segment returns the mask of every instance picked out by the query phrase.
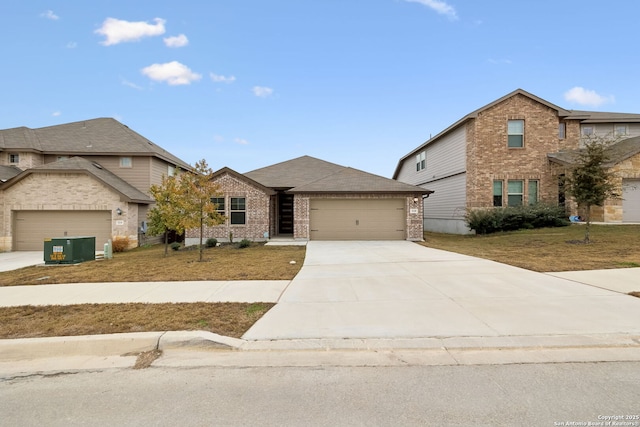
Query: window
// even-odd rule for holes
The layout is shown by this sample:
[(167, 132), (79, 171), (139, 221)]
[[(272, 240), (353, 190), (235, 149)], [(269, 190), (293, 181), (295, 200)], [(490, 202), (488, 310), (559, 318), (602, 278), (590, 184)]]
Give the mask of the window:
[(416, 156), (416, 171), (420, 171), (425, 169), (426, 167), (426, 151), (422, 152)]
[(58, 156), (57, 157), (57, 161), (65, 160), (69, 158), (69, 156), (64, 155), (60, 155)]
[(219, 214), (224, 216), (226, 214), (225, 207), (225, 198), (223, 197), (213, 197), (215, 198), (211, 198), (211, 202), (215, 204), (216, 205), (216, 209)]
[(589, 125), (590, 126), (586, 126), (586, 125), (581, 127), (581, 134), (585, 136), (590, 136), (594, 134), (594, 127)]
[(558, 138), (561, 139), (565, 139), (566, 135), (566, 124), (564, 123), (559, 123), (558, 130)]
[(508, 120), (508, 148), (520, 148), (524, 147), (524, 120)]
[(503, 181), (494, 181), (493, 184), (493, 206), (496, 207), (501, 207), (503, 204)]
[(539, 185), (537, 180), (529, 180), (528, 183), (528, 203), (529, 205), (533, 205), (537, 203), (538, 201), (538, 189)]
[(131, 168), (132, 166), (132, 158), (130, 157), (120, 157), (120, 167), (123, 168)]
[(172, 176), (174, 176), (176, 171), (176, 167), (172, 165), (168, 165), (168, 171), (167, 175), (171, 177)]
[(245, 199), (244, 197), (240, 198), (236, 198), (232, 197), (230, 200), (231, 202), (230, 207), (231, 213), (231, 224), (240, 225), (244, 225), (246, 222), (246, 210)]
[(10, 153), (9, 156), (9, 163), (12, 164), (18, 164), (19, 162), (19, 154), (14, 153)]
[(625, 125), (614, 125), (614, 137), (616, 137), (625, 136), (627, 133), (627, 126)]
[(524, 182), (521, 180), (508, 180), (508, 206), (522, 206), (523, 202), (523, 196)]

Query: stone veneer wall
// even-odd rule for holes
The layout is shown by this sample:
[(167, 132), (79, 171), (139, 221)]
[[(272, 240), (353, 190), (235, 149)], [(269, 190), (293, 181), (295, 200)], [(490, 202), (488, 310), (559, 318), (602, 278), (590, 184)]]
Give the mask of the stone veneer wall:
[[(253, 241), (262, 241), (266, 240), (264, 236), (265, 232), (271, 232), (271, 228), (269, 219), (270, 203), (270, 196), (266, 194), (261, 190), (225, 172), (214, 180), (219, 186), (221, 190), (220, 197), (224, 196), (226, 213), (224, 223), (220, 225), (212, 227), (205, 227), (204, 234), (204, 239), (211, 238), (215, 238), (221, 241), (229, 241), (229, 233), (233, 233), (233, 239), (238, 241), (243, 239), (247, 239)], [(244, 197), (246, 204), (246, 223), (243, 225), (230, 225), (230, 197)], [(195, 229), (191, 229), (186, 231), (186, 237), (190, 242), (199, 237), (199, 230)]]
[[(417, 241), (423, 241), (423, 206), (421, 194), (404, 195), (394, 194), (374, 194), (370, 193), (362, 194), (329, 193), (323, 194), (310, 194), (302, 193), (294, 195), (294, 239), (308, 240), (310, 235), (310, 199), (391, 199), (405, 198), (406, 202), (406, 240)], [(411, 213), (410, 209), (417, 209), (417, 213)], [(412, 202), (414, 198), (418, 199), (417, 203)]]
[[(556, 152), (565, 149), (578, 148), (579, 127), (576, 121), (566, 121), (566, 136), (563, 140), (558, 138), (558, 127), (560, 120), (555, 110), (522, 95), (517, 95), (481, 112), (467, 124), (467, 208), (492, 207), (493, 180), (504, 180), (504, 199), (506, 203), (506, 194), (507, 180), (525, 180), (524, 203), (527, 203), (527, 180), (539, 180), (539, 201), (557, 202), (558, 193), (557, 178), (547, 158), (547, 153)], [(524, 148), (508, 148), (507, 143), (507, 122), (517, 118), (525, 121)]]
[[(0, 251), (11, 251), (13, 246), (12, 211), (23, 210), (47, 211), (52, 210), (107, 210), (112, 211), (112, 238), (125, 237), (129, 238), (130, 247), (136, 247), (138, 240), (137, 228), (138, 220), (138, 212), (137, 205), (121, 202), (119, 194), (115, 193), (105, 185), (85, 174), (73, 173), (48, 173), (30, 175), (3, 191), (3, 199), (0, 228)], [(123, 214), (119, 216), (115, 212), (117, 208), (122, 209)], [(122, 224), (117, 223), (122, 220)]]

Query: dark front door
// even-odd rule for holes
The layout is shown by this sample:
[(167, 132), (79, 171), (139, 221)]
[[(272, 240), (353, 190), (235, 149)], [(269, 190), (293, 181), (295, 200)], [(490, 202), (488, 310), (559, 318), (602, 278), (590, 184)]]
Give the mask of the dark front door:
[(293, 206), (294, 196), (290, 194), (280, 193), (278, 195), (278, 216), (279, 220), (278, 229), (279, 234), (293, 234), (293, 222), (294, 218), (293, 211)]

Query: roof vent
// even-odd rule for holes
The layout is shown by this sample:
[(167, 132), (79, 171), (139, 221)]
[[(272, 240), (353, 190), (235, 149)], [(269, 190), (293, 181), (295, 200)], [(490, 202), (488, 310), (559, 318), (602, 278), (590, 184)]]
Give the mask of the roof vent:
[(93, 166), (99, 169), (103, 169), (103, 168), (100, 164), (93, 162), (95, 163), (92, 163)]

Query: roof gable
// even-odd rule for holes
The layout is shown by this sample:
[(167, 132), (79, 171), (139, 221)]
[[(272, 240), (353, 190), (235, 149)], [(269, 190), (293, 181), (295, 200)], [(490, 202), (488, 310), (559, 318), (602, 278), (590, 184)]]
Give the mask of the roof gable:
[[(606, 148), (606, 153), (609, 160), (602, 166), (609, 168), (639, 153), (640, 153), (640, 136), (638, 137), (628, 138), (620, 141)], [(568, 166), (573, 165), (578, 161), (578, 154), (583, 150), (568, 150), (565, 151), (547, 154), (548, 159), (552, 162)]]
[(273, 189), (267, 187), (252, 179), (245, 175), (239, 173), (228, 167), (223, 167), (217, 171), (212, 174), (212, 181), (226, 174), (230, 176), (239, 181), (243, 182), (256, 188), (262, 191), (268, 195), (272, 195), (276, 193)]
[(8, 188), (23, 179), (30, 175), (46, 173), (62, 173), (69, 172), (84, 173), (92, 176), (123, 196), (127, 201), (131, 202), (149, 204), (155, 201), (144, 193), (129, 184), (97, 163), (89, 161), (80, 157), (74, 157), (31, 168), (21, 173), (14, 178), (6, 182), (3, 188)]

